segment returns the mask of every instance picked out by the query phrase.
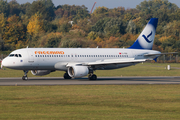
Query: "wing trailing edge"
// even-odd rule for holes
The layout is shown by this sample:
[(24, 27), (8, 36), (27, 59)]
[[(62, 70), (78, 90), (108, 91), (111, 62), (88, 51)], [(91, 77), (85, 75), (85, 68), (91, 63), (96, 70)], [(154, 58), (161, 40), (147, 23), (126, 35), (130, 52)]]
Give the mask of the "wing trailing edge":
[(91, 66), (89, 65), (106, 65), (109, 64), (107, 65), (112, 64), (122, 64), (133, 63), (137, 63), (144, 62), (148, 59), (138, 59), (131, 58), (127, 59), (111, 59), (98, 61), (94, 62), (90, 62), (85, 65)]

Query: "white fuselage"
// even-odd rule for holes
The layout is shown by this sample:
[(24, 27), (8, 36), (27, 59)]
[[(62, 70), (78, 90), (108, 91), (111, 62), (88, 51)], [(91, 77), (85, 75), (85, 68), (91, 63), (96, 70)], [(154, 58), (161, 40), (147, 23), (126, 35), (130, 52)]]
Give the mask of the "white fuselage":
[[(112, 48), (25, 48), (23, 49), (19, 49), (14, 51), (7, 57), (2, 61), (2, 65), (8, 68), (22, 70), (59, 70), (66, 71), (67, 69), (66, 65), (68, 64), (83, 63), (94, 62), (106, 60), (128, 59), (130, 58), (139, 59), (144, 59), (151, 60), (159, 56), (154, 56), (148, 57), (143, 55), (146, 54), (157, 54), (161, 53), (159, 51), (151, 50), (128, 49)], [(97, 69), (114, 69), (129, 66), (134, 64), (130, 63), (128, 64), (113, 64), (101, 66), (97, 67)]]

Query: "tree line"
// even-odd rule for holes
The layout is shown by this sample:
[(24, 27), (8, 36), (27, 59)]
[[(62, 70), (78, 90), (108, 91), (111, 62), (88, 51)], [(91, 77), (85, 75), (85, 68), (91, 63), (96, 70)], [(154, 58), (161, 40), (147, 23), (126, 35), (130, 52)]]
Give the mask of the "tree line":
[(167, 0), (146, 0), (142, 2), (134, 8), (125, 9), (124, 7), (120, 7), (111, 9), (104, 7), (98, 7), (90, 14), (86, 6), (66, 5), (58, 5), (56, 8), (51, 0), (38, 0), (31, 3), (20, 4), (15, 0), (8, 2), (5, 0), (0, 0), (0, 52), (9, 51), (21, 48), (25, 48), (26, 46), (33, 47), (65, 47), (69, 48), (76, 47), (95, 47), (99, 46), (101, 48), (113, 48), (130, 47), (134, 42), (137, 38), (142, 30), (150, 19), (154, 17), (159, 18), (159, 21), (155, 38), (155, 42), (153, 48), (154, 50), (158, 50), (162, 52), (166, 52), (179, 51), (180, 47), (180, 11), (179, 7), (175, 4), (171, 3)]

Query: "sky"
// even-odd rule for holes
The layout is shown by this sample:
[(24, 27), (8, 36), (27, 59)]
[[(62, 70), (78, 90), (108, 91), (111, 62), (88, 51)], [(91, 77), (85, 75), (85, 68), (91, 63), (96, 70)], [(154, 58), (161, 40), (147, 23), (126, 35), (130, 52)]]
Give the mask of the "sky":
[[(130, 8), (136, 8), (136, 6), (140, 4), (140, 3), (144, 1), (144, 0), (52, 0), (55, 6), (67, 4), (72, 5), (85, 5), (88, 9), (90, 12), (93, 5), (95, 1), (96, 2), (97, 2), (95, 6), (95, 8), (99, 6), (102, 6), (100, 7), (104, 6), (108, 8), (113, 8), (122, 7), (120, 6), (127, 8), (125, 9)], [(27, 2), (31, 3), (36, 0), (15, 0), (20, 4), (22, 4)], [(180, 7), (180, 0), (169, 0), (169, 2), (174, 3), (179, 7)], [(8, 0), (8, 2), (10, 1), (12, 0)], [(147, 1), (149, 0), (146, 0)]]

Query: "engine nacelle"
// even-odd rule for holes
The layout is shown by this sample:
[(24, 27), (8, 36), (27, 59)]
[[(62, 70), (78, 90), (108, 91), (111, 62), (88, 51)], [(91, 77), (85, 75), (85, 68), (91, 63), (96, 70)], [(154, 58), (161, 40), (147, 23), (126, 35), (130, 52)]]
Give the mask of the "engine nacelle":
[(68, 72), (69, 76), (73, 78), (77, 78), (82, 77), (88, 75), (89, 71), (88, 67), (86, 66), (72, 66), (68, 68)]
[(31, 72), (33, 75), (40, 76), (46, 75), (52, 72), (50, 71), (52, 70), (31, 70)]

